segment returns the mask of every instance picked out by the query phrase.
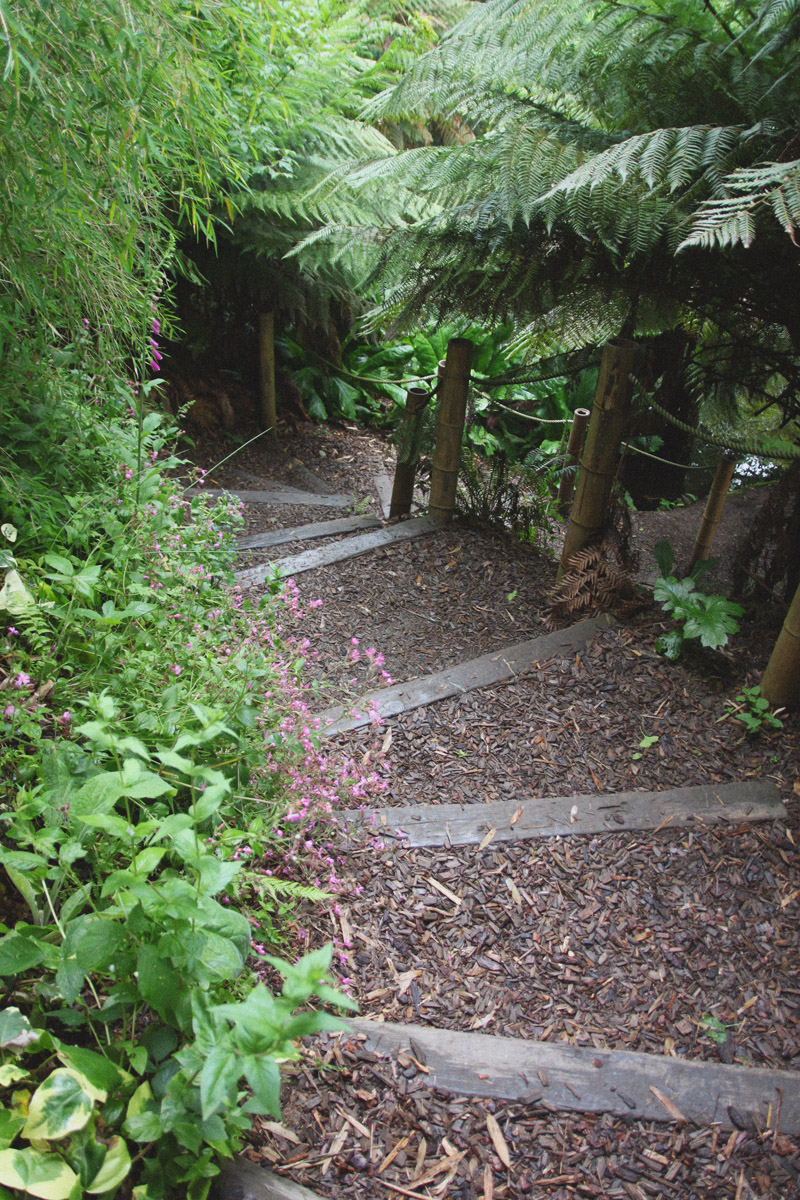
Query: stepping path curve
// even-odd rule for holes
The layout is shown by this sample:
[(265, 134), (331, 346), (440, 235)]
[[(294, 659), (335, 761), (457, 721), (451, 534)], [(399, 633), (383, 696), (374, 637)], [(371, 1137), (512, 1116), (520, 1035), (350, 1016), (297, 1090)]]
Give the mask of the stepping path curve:
[[(476, 1033), (351, 1019), (344, 1033), (328, 1036), (360, 1039), (377, 1052), (409, 1052), (430, 1085), (452, 1093), (534, 1103), (553, 1110), (603, 1111), (623, 1116), (739, 1127), (752, 1120), (761, 1129), (776, 1127), (779, 1112), (781, 1133), (800, 1134), (800, 1074), (624, 1051), (608, 1051)], [(383, 836), (405, 837), (409, 846), (446, 846), (635, 829), (661, 829), (668, 826), (770, 820), (785, 814), (777, 790), (769, 783), (755, 780), (733, 785), (557, 798), (526, 798), (483, 805), (416, 806), (378, 810), (377, 820)], [(577, 650), (613, 622), (602, 617), (486, 655), (422, 679), (367, 694), (347, 710), (341, 705), (322, 714), (323, 734), (329, 737), (370, 723), (376, 710), (382, 719), (470, 690), (511, 678), (534, 663)], [(335, 544), (237, 574), (246, 587), (261, 582), (276, 568), (283, 577), (348, 558), (441, 528), (438, 522), (420, 518), (345, 539)], [(317, 1193), (242, 1160), (226, 1168), (214, 1192), (222, 1200), (321, 1200)], [(307, 503), (343, 506), (350, 498), (299, 494), (291, 488), (237, 493), (243, 500), (268, 503)], [(346, 530), (323, 528), (343, 521), (287, 529), (292, 541)], [(280, 544), (278, 532), (245, 539), (254, 548)], [(345, 816), (353, 826), (370, 819), (362, 812), (348, 812)]]

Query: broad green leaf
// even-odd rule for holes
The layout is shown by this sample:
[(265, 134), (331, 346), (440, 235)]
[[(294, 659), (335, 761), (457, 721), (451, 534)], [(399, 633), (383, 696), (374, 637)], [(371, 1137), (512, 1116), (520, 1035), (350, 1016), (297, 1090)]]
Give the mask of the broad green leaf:
[(222, 891), (242, 869), (242, 863), (231, 860), (221, 860), (211, 855), (206, 854), (192, 863), (193, 867), (199, 871), (201, 889), (206, 895), (213, 896)]
[(278, 1065), (269, 1054), (262, 1055), (246, 1055), (242, 1061), (245, 1077), (261, 1110), (277, 1119), (281, 1119), (280, 1094), (281, 1080)]
[(0, 1183), (43, 1200), (68, 1200), (78, 1177), (57, 1154), (45, 1153), (35, 1149), (27, 1148), (23, 1150), (6, 1149), (0, 1152)]
[(45, 958), (44, 952), (40, 945), (31, 939), (22, 937), (16, 933), (12, 933), (0, 938), (0, 976), (17, 975), (41, 963)]
[(130, 1155), (125, 1141), (118, 1136), (114, 1136), (108, 1141), (107, 1151), (102, 1166), (85, 1190), (90, 1194), (100, 1194), (116, 1189), (130, 1171), (131, 1165)]
[(69, 1068), (56, 1068), (35, 1091), (30, 1102), (27, 1120), (21, 1134), (30, 1140), (60, 1140), (81, 1129), (88, 1123), (92, 1113), (93, 1099), (83, 1077)]
[(35, 922), (40, 923), (42, 919), (42, 914), (40, 909), (36, 892), (30, 881), (22, 871), (16, 869), (7, 863), (3, 863), (9, 879), (23, 898)]
[(0, 610), (5, 611), (12, 615), (22, 615), (27, 610), (35, 606), (34, 598), (28, 590), (21, 577), (15, 569), (11, 569), (6, 574), (0, 592)]
[(242, 1061), (229, 1041), (225, 1041), (213, 1048), (206, 1059), (200, 1078), (200, 1093), (202, 1114), (205, 1118), (236, 1103), (238, 1081), (242, 1074)]
[(132, 865), (132, 869), (138, 874), (142, 874), (147, 875), (156, 869), (166, 852), (166, 848), (153, 846), (149, 846), (138, 853), (133, 860)]
[(131, 1081), (131, 1075), (105, 1056), (85, 1047), (69, 1045), (56, 1040), (57, 1055), (61, 1062), (77, 1071), (95, 1091), (91, 1093), (96, 1101), (101, 1101), (116, 1088)]
[(75, 572), (72, 564), (68, 559), (54, 553), (48, 553), (44, 555), (44, 561), (50, 566), (61, 576), (71, 578)]
[(62, 958), (55, 980), (63, 997), (70, 1004), (76, 1000), (85, 977), (91, 971), (109, 964), (124, 937), (124, 932), (115, 920), (90, 913), (73, 921), (68, 927), (62, 949)]
[[(26, 1117), (3, 1107), (0, 1111), (0, 1150), (5, 1150), (11, 1145), (19, 1133), (25, 1122)], [(0, 1067), (0, 1078), (9, 1067), (12, 1071), (21, 1071), (13, 1064), (9, 1064), (8, 1067)], [(20, 1076), (4, 1082), (0, 1082), (0, 1086), (7, 1087), (19, 1081)], [(27, 1073), (21, 1072), (22, 1078)]]
[(207, 932), (204, 936), (204, 944), (202, 952), (203, 975), (207, 978), (214, 979), (221, 981), (232, 980), (240, 973), (244, 965), (245, 958), (230, 940), (212, 932)]
[(16, 1050), (22, 1050), (28, 1045), (38, 1039), (38, 1031), (33, 1030), (29, 1020), (18, 1008), (11, 1006), (0, 1011), (0, 1048), (10, 1048)]

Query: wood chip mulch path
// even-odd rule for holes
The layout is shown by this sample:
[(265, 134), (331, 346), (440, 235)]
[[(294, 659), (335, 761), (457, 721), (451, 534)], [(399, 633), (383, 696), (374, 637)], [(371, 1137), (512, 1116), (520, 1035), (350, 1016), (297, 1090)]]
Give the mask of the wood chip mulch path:
[[(769, 824), (608, 834), (493, 846), (411, 850), (368, 833), (351, 842), (342, 870), (350, 880), (348, 893), (325, 910), (302, 914), (315, 943), (337, 938), (343, 974), (366, 1017), (730, 1063), (800, 1069), (799, 887), (800, 717), (787, 717), (784, 728), (748, 738), (725, 704), (746, 684), (756, 682), (778, 630), (765, 621), (747, 623), (728, 651), (670, 664), (653, 651), (665, 623), (653, 608), (604, 633), (581, 654), (540, 664), (503, 685), (474, 692), (344, 736), (342, 746), (386, 771), (385, 804), (461, 802), (662, 788), (763, 776), (775, 781), (786, 804), (786, 820)], [(382, 1058), (345, 1036), (326, 1047), (311, 1044), (285, 1073), (282, 1124), (257, 1119), (247, 1152), (250, 1158), (324, 1196), (372, 1200), (397, 1195), (475, 1200), (582, 1197), (763, 1199), (800, 1197), (800, 1147), (779, 1130), (701, 1128), (553, 1112), (541, 1104), (503, 1104), (431, 1092), (414, 1057)], [(319, 697), (319, 710), (379, 683), (360, 651), (375, 647), (395, 681), (414, 678), (545, 631), (545, 598), (555, 576), (554, 563), (503, 537), (455, 525), (436, 535), (297, 578), (302, 600), (322, 599), (296, 630), (309, 640), (307, 676), (332, 683)], [(325, 514), (272, 511), (261, 528), (323, 518)], [(358, 449), (351, 434), (346, 443), (358, 477)]]

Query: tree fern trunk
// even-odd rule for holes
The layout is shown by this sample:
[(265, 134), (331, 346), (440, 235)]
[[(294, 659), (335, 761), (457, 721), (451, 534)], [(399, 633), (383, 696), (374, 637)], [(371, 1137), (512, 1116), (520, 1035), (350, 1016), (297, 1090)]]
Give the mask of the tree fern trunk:
[(620, 339), (608, 343), (604, 349), (595, 397), (581, 461), (576, 491), (558, 573), (559, 581), (567, 567), (569, 560), (603, 529), (607, 516), (608, 505), (619, 461), (620, 445), (629, 412), (632, 389), (632, 373), (640, 353), (635, 343)]

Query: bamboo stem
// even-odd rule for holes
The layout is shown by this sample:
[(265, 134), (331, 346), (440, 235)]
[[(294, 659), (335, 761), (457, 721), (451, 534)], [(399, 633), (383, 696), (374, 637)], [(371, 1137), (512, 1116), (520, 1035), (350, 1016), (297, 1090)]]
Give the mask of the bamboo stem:
[(408, 514), (411, 509), (418, 458), (416, 443), (419, 424), (430, 394), (424, 387), (410, 387), (407, 393), (405, 410), (400, 432), (399, 449), (394, 478), (389, 515), (390, 519)]
[(445, 522), (451, 518), (454, 510), (458, 475), (469, 388), (471, 362), (475, 347), (469, 339), (454, 338), (449, 341), (443, 377), (440, 377), (440, 402), (436, 430), (429, 505), (430, 516)]
[(580, 465), (580, 471), (558, 573), (559, 580), (566, 570), (569, 560), (585, 546), (593, 536), (603, 528), (619, 459), (620, 445), (630, 406), (633, 385), (632, 375), (638, 356), (638, 348), (634, 342), (621, 339), (609, 342), (604, 347), (597, 387)]
[(276, 392), (275, 385), (274, 315), (272, 311), (259, 314), (259, 369), (260, 391), (260, 410), (263, 429), (273, 439), (277, 440)]
[(728, 493), (737, 462), (736, 457), (725, 454), (720, 460), (707, 501), (687, 570), (689, 573), (697, 563), (709, 558), (714, 539)]
[(574, 413), (567, 449), (567, 469), (562, 473), (559, 485), (558, 498), (558, 508), (565, 512), (570, 505), (573, 495), (576, 481), (578, 464), (585, 437), (586, 428), (590, 417), (590, 410), (583, 408), (577, 408)]
[(800, 584), (798, 586), (761, 682), (761, 695), (774, 707), (784, 707), (788, 709), (800, 708)]

